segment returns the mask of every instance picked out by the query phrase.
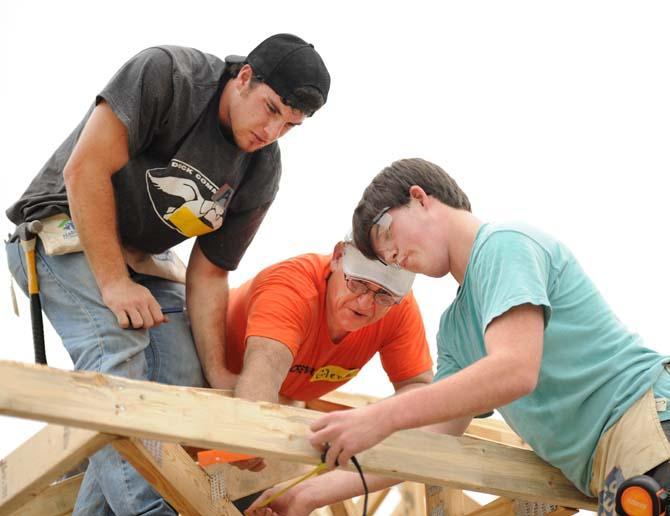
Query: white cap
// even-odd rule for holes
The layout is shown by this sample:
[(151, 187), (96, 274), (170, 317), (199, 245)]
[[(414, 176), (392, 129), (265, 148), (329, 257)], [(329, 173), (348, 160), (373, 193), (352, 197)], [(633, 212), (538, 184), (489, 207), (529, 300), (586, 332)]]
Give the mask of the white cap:
[(354, 278), (372, 282), (383, 288), (393, 295), (398, 296), (405, 296), (410, 290), (415, 277), (414, 273), (401, 269), (384, 265), (383, 263), (377, 260), (371, 260), (365, 257), (353, 244), (348, 242), (344, 245), (343, 270), (346, 275)]

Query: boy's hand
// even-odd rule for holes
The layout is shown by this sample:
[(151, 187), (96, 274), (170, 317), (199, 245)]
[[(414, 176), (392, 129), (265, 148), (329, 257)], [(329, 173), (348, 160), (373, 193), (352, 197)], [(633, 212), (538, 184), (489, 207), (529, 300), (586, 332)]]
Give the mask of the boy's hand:
[(379, 403), (367, 407), (343, 411), (334, 412), (323, 416), (313, 422), (310, 428), (314, 433), (309, 439), (312, 446), (319, 451), (323, 451), (327, 443), (329, 448), (326, 457), (326, 462), (330, 468), (346, 464), (352, 456), (379, 443), (394, 431), (390, 423), (390, 418), (385, 416), (383, 409)]

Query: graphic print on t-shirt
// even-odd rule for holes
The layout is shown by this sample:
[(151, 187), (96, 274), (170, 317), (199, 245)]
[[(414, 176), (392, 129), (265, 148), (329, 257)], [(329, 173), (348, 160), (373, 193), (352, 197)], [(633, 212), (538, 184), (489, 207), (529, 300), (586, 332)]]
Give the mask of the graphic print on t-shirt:
[(350, 380), (357, 375), (360, 369), (348, 369), (335, 365), (327, 365), (320, 368), (314, 373), (310, 379), (310, 382), (322, 381), (333, 382), (342, 382)]
[(216, 185), (200, 171), (182, 161), (173, 159), (167, 168), (153, 168), (146, 171), (147, 191), (155, 211), (161, 221), (171, 228), (188, 237), (199, 236), (219, 229), (224, 221), (225, 211), (235, 190), (226, 184), (220, 188)]

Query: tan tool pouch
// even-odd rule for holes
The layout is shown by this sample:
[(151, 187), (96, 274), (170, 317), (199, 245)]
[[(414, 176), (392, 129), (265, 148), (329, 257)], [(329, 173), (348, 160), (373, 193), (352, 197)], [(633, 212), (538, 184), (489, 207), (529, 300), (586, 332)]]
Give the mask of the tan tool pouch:
[[(123, 248), (123, 252), (127, 265), (137, 273), (149, 275), (185, 284), (186, 272), (186, 267), (179, 257), (170, 250), (160, 254), (154, 255), (135, 250)], [(57, 214), (41, 221), (43, 228), (38, 235), (46, 253), (50, 255), (60, 255), (84, 251), (83, 250), (77, 231), (69, 216), (65, 214)]]

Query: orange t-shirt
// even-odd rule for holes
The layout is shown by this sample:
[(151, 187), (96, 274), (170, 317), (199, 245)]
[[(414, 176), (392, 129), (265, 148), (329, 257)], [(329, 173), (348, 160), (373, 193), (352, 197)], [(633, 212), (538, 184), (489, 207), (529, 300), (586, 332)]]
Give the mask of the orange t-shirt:
[(393, 306), (384, 317), (375, 323), (348, 334), (337, 344), (330, 339), (326, 317), (325, 300), (327, 281), (330, 271), (331, 255), (306, 254), (279, 263), (263, 270), (256, 277), (230, 292), (227, 317), (226, 354), (228, 368), (236, 374), (241, 371), (247, 338), (251, 336), (266, 337), (283, 343), (293, 354), (293, 362), (280, 391), (282, 395), (298, 400), (311, 400), (338, 388), (356, 375), (361, 367), (379, 350), (382, 364), (391, 382), (400, 382), (433, 368), (420, 311), (411, 291), (399, 304)]

